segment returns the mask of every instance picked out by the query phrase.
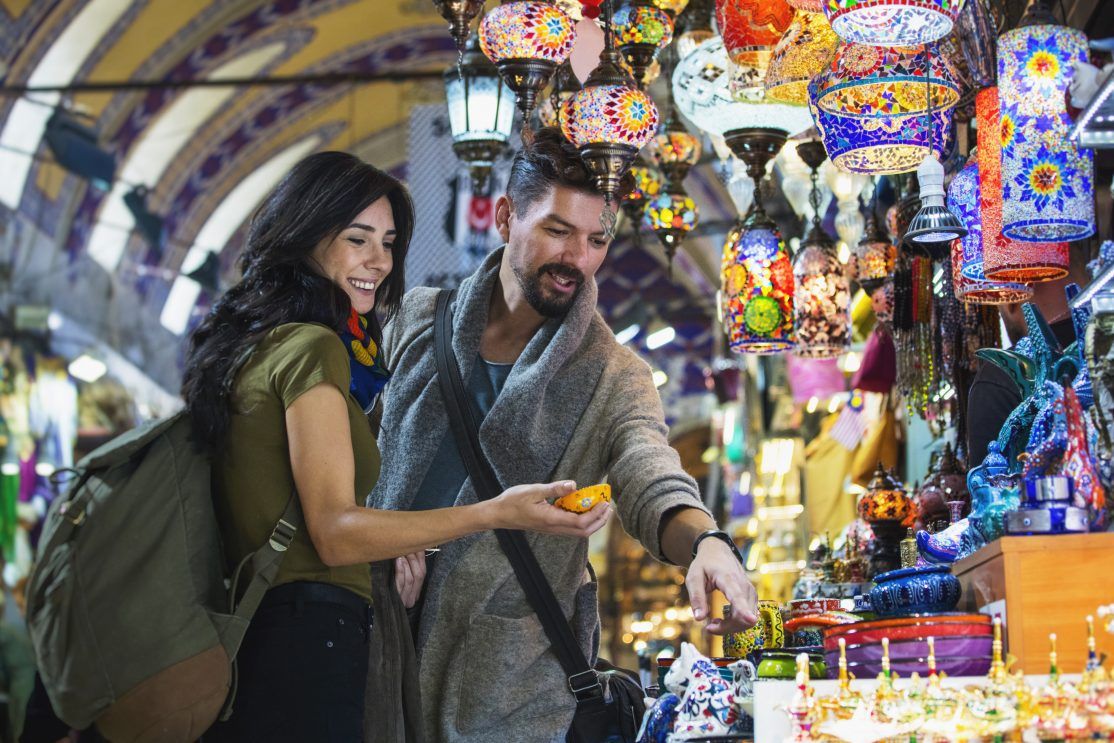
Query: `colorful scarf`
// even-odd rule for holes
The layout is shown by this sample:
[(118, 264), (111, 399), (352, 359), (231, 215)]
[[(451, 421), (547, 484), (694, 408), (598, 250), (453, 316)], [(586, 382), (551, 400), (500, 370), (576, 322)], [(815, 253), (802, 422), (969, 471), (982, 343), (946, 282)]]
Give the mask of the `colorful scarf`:
[(344, 330), (339, 334), (349, 353), (351, 374), (350, 392), (365, 411), (369, 410), (389, 379), (390, 374), (383, 364), (378, 346), (367, 329), (368, 321), (353, 309)]

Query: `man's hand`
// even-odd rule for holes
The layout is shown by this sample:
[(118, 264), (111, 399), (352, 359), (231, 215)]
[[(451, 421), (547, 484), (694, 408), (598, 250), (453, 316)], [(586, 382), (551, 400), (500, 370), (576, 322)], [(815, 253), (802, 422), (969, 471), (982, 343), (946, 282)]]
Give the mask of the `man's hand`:
[[(758, 619), (756, 590), (747, 577), (742, 566), (730, 547), (720, 539), (704, 539), (700, 544), (695, 558), (689, 567), (686, 579), (686, 584), (695, 620), (702, 621), (706, 620), (706, 630), (714, 634), (728, 634), (740, 631), (756, 624)], [(732, 609), (731, 614), (722, 618), (708, 618), (709, 594), (716, 589), (720, 590), (725, 596)]]
[(420, 597), (424, 584), (426, 573), (426, 564), (424, 551), (395, 558), (395, 586), (405, 608), (409, 609), (414, 607)]

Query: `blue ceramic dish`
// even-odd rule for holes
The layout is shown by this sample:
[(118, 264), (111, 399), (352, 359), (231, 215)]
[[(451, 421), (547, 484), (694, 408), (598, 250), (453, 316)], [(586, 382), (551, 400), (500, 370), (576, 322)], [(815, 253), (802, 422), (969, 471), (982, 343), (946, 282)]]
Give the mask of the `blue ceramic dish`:
[(935, 565), (926, 567), (905, 568), (884, 573), (875, 578), (875, 586), (870, 593), (871, 604), (878, 617), (891, 617), (915, 614), (928, 614), (954, 611), (958, 603), (961, 591), (959, 580), (952, 574), (948, 565)]

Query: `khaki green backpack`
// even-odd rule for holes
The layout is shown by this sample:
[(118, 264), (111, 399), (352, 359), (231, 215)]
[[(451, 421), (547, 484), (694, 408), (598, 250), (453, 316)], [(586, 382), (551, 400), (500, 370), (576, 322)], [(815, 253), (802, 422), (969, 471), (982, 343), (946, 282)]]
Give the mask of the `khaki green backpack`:
[(43, 681), (57, 716), (79, 730), (93, 723), (109, 741), (195, 741), (217, 718), (230, 695), (232, 663), (254, 611), (276, 576), (285, 552), (302, 519), (294, 496), (268, 542), (250, 556), (252, 578), (240, 601), (234, 606), (236, 576), (226, 575), (212, 497), (209, 459), (190, 442), (190, 422), (185, 413), (147, 424), (116, 438), (77, 463), (68, 492), (54, 502), (48, 513), (28, 587), (27, 620)]

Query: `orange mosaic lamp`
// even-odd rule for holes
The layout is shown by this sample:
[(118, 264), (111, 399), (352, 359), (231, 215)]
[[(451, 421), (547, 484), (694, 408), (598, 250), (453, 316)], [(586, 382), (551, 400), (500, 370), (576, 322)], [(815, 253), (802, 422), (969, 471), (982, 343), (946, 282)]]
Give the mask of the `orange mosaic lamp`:
[(794, 11), (785, 0), (716, 0), (715, 9), (716, 23), (731, 61), (738, 65), (755, 68), (761, 80), (764, 76), (774, 49), (791, 24)]

